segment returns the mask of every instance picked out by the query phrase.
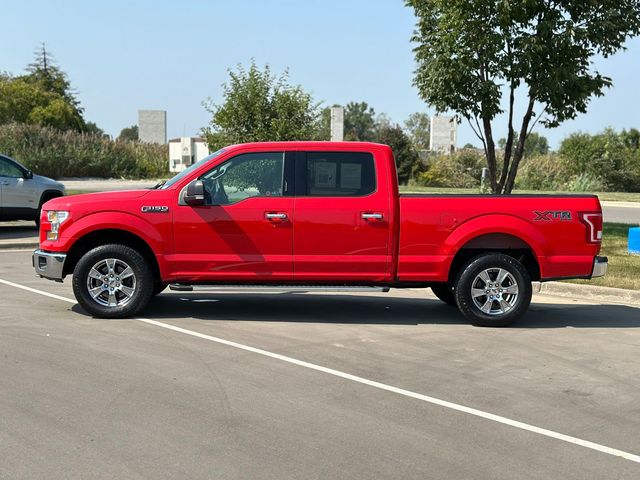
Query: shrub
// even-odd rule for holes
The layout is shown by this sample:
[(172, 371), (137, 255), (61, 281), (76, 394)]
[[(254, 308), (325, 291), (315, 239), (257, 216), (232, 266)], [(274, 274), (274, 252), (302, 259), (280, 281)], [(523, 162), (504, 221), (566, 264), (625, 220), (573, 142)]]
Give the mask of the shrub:
[(484, 155), (471, 149), (464, 149), (451, 155), (440, 155), (429, 158), (426, 171), (419, 173), (416, 179), (416, 184), (424, 186), (458, 188), (470, 188), (479, 187), (482, 169), (485, 164)]
[(168, 177), (168, 145), (147, 144), (123, 140), (112, 140), (99, 135), (68, 131), (64, 132), (42, 126), (13, 123), (0, 126), (0, 153), (11, 156), (39, 174), (55, 178), (65, 177), (134, 178), (159, 178)]
[(535, 190), (562, 190), (568, 180), (572, 177), (563, 158), (555, 154), (548, 154), (546, 155), (538, 155), (530, 157), (524, 159), (519, 169), (516, 184), (516, 189)]

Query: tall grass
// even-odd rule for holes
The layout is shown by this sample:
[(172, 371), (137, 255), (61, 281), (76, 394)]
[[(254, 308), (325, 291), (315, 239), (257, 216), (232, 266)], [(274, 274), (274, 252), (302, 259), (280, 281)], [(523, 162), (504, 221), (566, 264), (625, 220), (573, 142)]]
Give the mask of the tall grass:
[(0, 153), (13, 157), (38, 174), (54, 178), (67, 177), (130, 178), (159, 178), (168, 177), (168, 146), (110, 139), (100, 136), (69, 131), (65, 132), (41, 126), (12, 123), (0, 126)]

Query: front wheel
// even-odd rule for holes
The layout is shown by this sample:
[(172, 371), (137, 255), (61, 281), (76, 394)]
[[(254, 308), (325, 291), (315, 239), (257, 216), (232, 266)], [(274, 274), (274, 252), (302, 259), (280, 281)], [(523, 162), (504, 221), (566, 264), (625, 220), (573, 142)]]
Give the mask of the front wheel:
[(456, 302), (461, 313), (476, 326), (497, 327), (508, 326), (523, 316), (530, 304), (532, 293), (531, 280), (528, 272), (522, 264), (512, 257), (502, 254), (493, 253), (480, 255), (470, 260), (463, 269), (458, 278), (455, 291)]
[(154, 290), (154, 279), (153, 274), (144, 257), (137, 251), (125, 245), (112, 244), (97, 247), (91, 250), (81, 257), (75, 268), (72, 283), (75, 296), (79, 303), (88, 313), (101, 318), (121, 318), (132, 316), (146, 305), (150, 299)]

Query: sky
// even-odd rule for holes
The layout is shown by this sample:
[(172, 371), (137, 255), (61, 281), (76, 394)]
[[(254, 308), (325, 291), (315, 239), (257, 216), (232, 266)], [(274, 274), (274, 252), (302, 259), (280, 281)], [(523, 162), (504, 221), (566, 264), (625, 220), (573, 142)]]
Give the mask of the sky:
[[(401, 0), (190, 0), (172, 1), (156, 0), (102, 1), (0, 0), (0, 70), (19, 75), (32, 59), (34, 50), (43, 42), (69, 77), (85, 110), (85, 117), (115, 137), (121, 129), (137, 123), (138, 109), (167, 110), (169, 138), (196, 134), (211, 118), (201, 103), (209, 98), (218, 103), (222, 101), (222, 85), (228, 77), (228, 69), (240, 64), (247, 65), (254, 59), (258, 65), (269, 64), (275, 74), (288, 69), (291, 83), (300, 84), (326, 105), (364, 101), (400, 124), (413, 112), (434, 113), (420, 98), (412, 82), (415, 66), (410, 39), (415, 23), (412, 10)], [(587, 113), (552, 130), (537, 129), (555, 149), (563, 138), (575, 131), (595, 133), (609, 126), (618, 129), (640, 127), (640, 38), (627, 42), (627, 50), (607, 59), (595, 59), (594, 68), (613, 79), (615, 86), (591, 102)], [(458, 146), (481, 143), (464, 122), (458, 130)], [(502, 117), (496, 120), (497, 137), (504, 136), (506, 120)]]

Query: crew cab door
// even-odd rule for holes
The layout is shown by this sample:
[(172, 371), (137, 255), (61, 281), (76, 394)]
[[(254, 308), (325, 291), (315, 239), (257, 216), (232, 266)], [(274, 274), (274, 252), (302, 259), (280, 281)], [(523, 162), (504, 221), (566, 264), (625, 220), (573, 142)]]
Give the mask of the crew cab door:
[(379, 181), (376, 173), (382, 165), (375, 165), (382, 161), (369, 152), (329, 152), (311, 151), (296, 154), (296, 185), (294, 237), (294, 277), (296, 281), (310, 281), (358, 283), (385, 282), (390, 279), (391, 264), (390, 253), (390, 219), (392, 204), (387, 184)]
[(27, 182), (30, 182), (25, 177), (25, 172), (12, 160), (4, 156), (0, 156), (0, 205), (2, 209), (2, 215), (7, 218), (23, 216), (27, 213), (34, 212), (38, 207), (39, 198), (36, 199), (32, 188), (28, 188)]
[(177, 205), (174, 217), (174, 242), (175, 246), (174, 275), (206, 282), (280, 282), (291, 281), (293, 277), (292, 249), (293, 239), (293, 199), (285, 189), (285, 154), (281, 152), (242, 153), (227, 160), (200, 176), (204, 184), (205, 205), (199, 206)]

